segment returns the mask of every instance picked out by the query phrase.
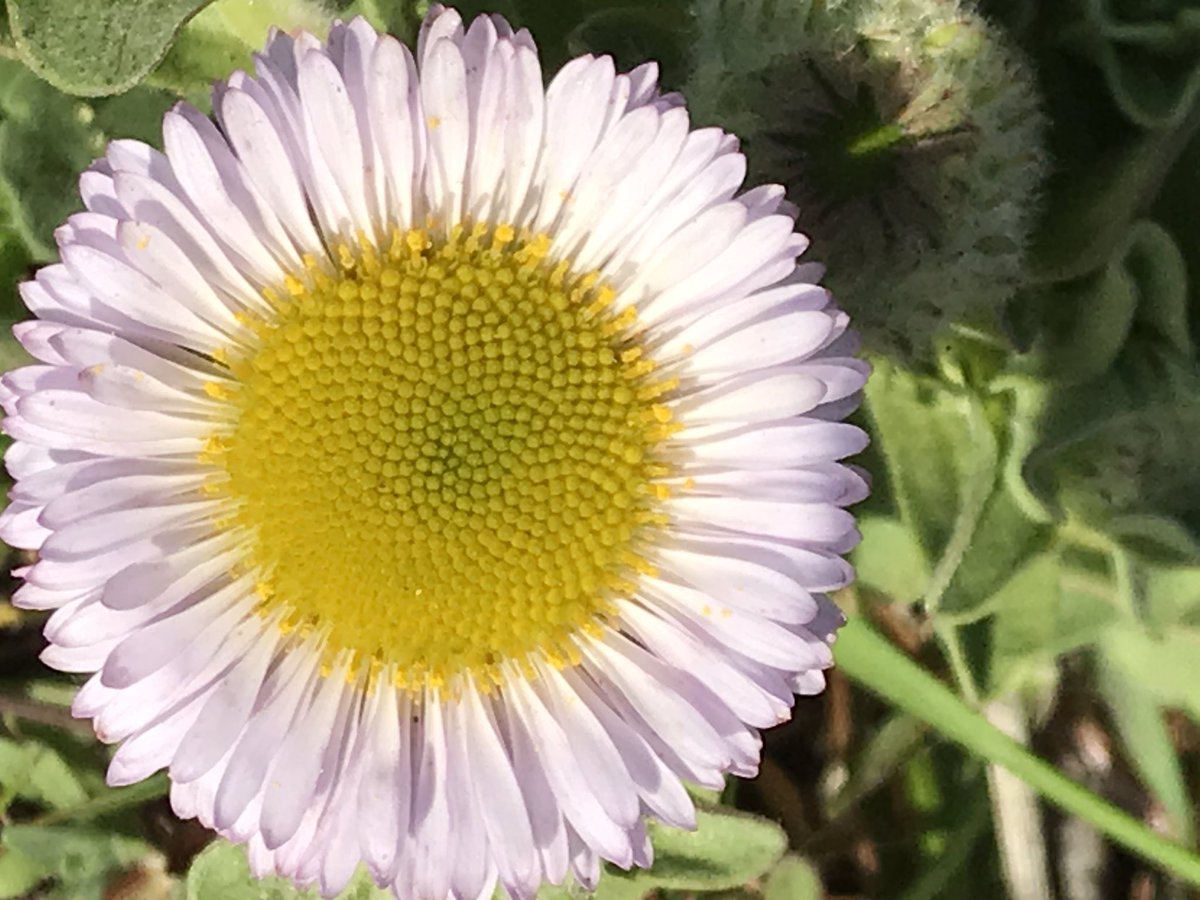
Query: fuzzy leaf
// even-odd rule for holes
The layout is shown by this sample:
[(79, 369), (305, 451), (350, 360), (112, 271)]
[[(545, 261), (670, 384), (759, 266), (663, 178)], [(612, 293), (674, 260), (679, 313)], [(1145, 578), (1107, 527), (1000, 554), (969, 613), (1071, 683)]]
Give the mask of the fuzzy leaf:
[(1041, 377), (1060, 383), (1075, 384), (1085, 382), (1102, 374), (1113, 364), (1127, 339), (1134, 321), (1138, 298), (1137, 286), (1119, 258), (1099, 272), (1078, 280), (1055, 285), (1019, 298), (1022, 309), (1015, 314), (1037, 318), (1037, 325), (1029, 327), (1039, 335), (1033, 345), (1030, 360)]
[(1140, 571), (1139, 612), (1148, 630), (1160, 633), (1178, 626), (1200, 629), (1200, 567), (1190, 566), (1145, 565)]
[[(390, 33), (408, 43), (415, 34), (421, 20), (417, 10), (418, 4), (417, 0), (352, 0), (339, 14), (348, 20), (357, 15), (362, 15), (378, 29)], [(491, 6), (490, 11), (501, 13), (504, 3), (499, 1)], [(460, 5), (456, 3), (455, 7), (461, 9)]]
[(648, 871), (608, 872), (602, 881), (605, 891), (621, 890), (623, 896), (639, 896), (653, 889), (713, 891), (740, 887), (767, 872), (785, 852), (788, 840), (781, 828), (769, 820), (725, 809), (697, 810), (697, 830), (690, 832), (651, 824), (650, 834), (655, 856), (653, 868)]
[[(323, 38), (327, 33), (333, 15), (316, 0), (256, 0), (252, 4), (241, 0), (211, 0), (180, 31), (166, 56), (150, 75), (149, 82), (159, 87), (165, 87), (204, 109), (210, 106), (210, 90), (213, 81), (226, 78), (236, 69), (253, 70), (252, 55), (264, 46), (272, 26), (289, 33), (305, 30)], [(361, 11), (347, 8), (338, 15), (348, 21)], [(376, 24), (388, 29), (391, 20)], [(411, 36), (411, 31), (398, 31), (401, 36)]]
[[(283, 878), (275, 877), (256, 879), (251, 873), (243, 847), (218, 839), (195, 858), (187, 874), (185, 900), (317, 900), (320, 893), (314, 890), (302, 891)], [(390, 892), (375, 888), (365, 870), (361, 870), (346, 889), (337, 895), (337, 900), (384, 900), (393, 896)]]
[(788, 855), (772, 871), (766, 881), (763, 891), (763, 900), (821, 900), (824, 894), (819, 874), (810, 863), (798, 856)]
[(10, 26), (20, 55), (37, 74), (65, 92), (86, 97), (116, 94), (135, 86), (163, 57), (182, 24), (205, 5), (205, 0), (138, 0), (116, 3), (97, 3), (86, 0), (7, 0)]
[(1050, 528), (1031, 519), (1027, 510), (1013, 494), (1005, 480), (1000, 478), (988, 501), (969, 547), (962, 557), (939, 607), (940, 613), (964, 621), (979, 615), (983, 606), (992, 606), (998, 593), (1002, 593), (1005, 585), (1033, 555), (1043, 550), (1051, 534)]
[(1126, 349), (1119, 364), (1103, 377), (1058, 395), (1043, 417), (1041, 440), (1029, 457), (1024, 472), (1033, 491), (1096, 528), (1116, 537), (1140, 554), (1166, 562), (1200, 561), (1200, 474), (1195, 465), (1194, 436), (1200, 432), (1200, 368), (1194, 362), (1147, 346), (1144, 342)]
[(0, 852), (0, 900), (20, 900), (34, 895), (32, 889), (40, 882), (49, 877), (50, 873), (47, 867), (18, 851), (3, 848)]
[(1172, 234), (1156, 222), (1143, 220), (1133, 224), (1123, 263), (1135, 283), (1138, 294), (1135, 324), (1146, 328), (1182, 355), (1190, 355), (1195, 351), (1188, 319), (1188, 273), (1183, 255)]
[(115, 834), (107, 830), (67, 826), (42, 827), (31, 825), (7, 825), (0, 837), (4, 849), (17, 852), (35, 864), (43, 867), (65, 887), (67, 896), (83, 898), (89, 895), (100, 896), (98, 889), (111, 873), (121, 871), (137, 863), (153, 852), (149, 846), (141, 841)]

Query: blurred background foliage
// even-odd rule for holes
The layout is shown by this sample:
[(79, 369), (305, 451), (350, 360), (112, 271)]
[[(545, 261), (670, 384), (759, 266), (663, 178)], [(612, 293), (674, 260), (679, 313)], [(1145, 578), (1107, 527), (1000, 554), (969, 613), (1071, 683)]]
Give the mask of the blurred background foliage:
[[(1027, 211), (1033, 229), (1017, 282), (1004, 304), (970, 320), (949, 319), (916, 355), (866, 347), (875, 368), (859, 418), (874, 440), (862, 463), (874, 476), (874, 494), (858, 511), (864, 539), (855, 556), (860, 581), (839, 598), (851, 617), (826, 694), (799, 702), (793, 721), (767, 734), (761, 777), (700, 799), (705, 810), (697, 835), (656, 831), (659, 863), (651, 873), (605, 875), (601, 897), (820, 898), (1184, 898), (1200, 885), (1196, 819), (1200, 802), (1200, 309), (1200, 4), (1193, 0), (985, 0), (980, 10), (1024, 60), (1043, 100), (1045, 181)], [(157, 141), (161, 114), (181, 96), (204, 106), (209, 82), (248, 62), (271, 22), (320, 29), (330, 12), (291, 0), (139, 0), (9, 0), (0, 38), (0, 319), (24, 318), (14, 285), (53, 256), (53, 229), (78, 207), (77, 176), (114, 136)], [(44, 617), (0, 606), (0, 898), (281, 898), (297, 896), (285, 883), (250, 880), (243, 853), (170, 814), (164, 777), (119, 790), (103, 785), (107, 751), (68, 710), (75, 679), (52, 673), (37, 661)], [(461, 10), (500, 12), (534, 33), (549, 71), (576, 53), (612, 53), (623, 68), (656, 58), (667, 88), (683, 88), (706, 63), (689, 0), (470, 0)], [(332, 11), (362, 15), (408, 40), (424, 9), (407, 0), (355, 0)], [(776, 0), (774, 14), (815, 12), (868, 0)], [(7, 336), (0, 340), (0, 367), (19, 365), (22, 352)], [(377, 896), (363, 879), (345, 897)], [(931, 0), (930, 9), (960, 10), (952, 0)], [(6, 569), (26, 562), (10, 551)]]

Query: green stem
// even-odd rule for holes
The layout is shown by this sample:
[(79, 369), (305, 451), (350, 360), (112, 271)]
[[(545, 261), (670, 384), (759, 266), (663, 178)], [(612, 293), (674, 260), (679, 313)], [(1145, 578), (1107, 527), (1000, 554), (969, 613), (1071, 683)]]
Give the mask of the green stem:
[(85, 802), (73, 807), (48, 812), (33, 820), (31, 825), (46, 826), (68, 821), (86, 821), (160, 798), (168, 793), (170, 786), (169, 779), (165, 773), (158, 773), (139, 783), (126, 787), (109, 789)]
[(899, 651), (860, 618), (851, 622), (841, 630), (834, 652), (838, 666), (855, 681), (901, 709), (926, 722), (943, 735), (988, 762), (1005, 767), (1048, 800), (1064, 810), (1083, 819), (1118, 844), (1171, 872), (1174, 876), (1194, 886), (1200, 886), (1200, 856), (1160, 836), (1135, 819), (1074, 782), (999, 731), (939, 681)]
[(965, 701), (972, 707), (978, 707), (980, 700), (980, 695), (957, 629), (953, 626), (938, 629), (937, 634), (941, 641), (953, 676)]
[(0, 717), (9, 716), (49, 726), (65, 731), (91, 737), (94, 731), (88, 722), (74, 718), (67, 708), (37, 701), (22, 697), (16, 697), (0, 694)]

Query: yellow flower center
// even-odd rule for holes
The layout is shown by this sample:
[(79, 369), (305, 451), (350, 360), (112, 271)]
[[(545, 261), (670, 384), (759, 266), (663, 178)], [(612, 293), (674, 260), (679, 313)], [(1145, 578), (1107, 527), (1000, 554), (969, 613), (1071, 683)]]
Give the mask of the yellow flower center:
[(208, 454), (229, 476), (219, 488), (235, 502), (227, 525), (253, 534), (251, 564), (262, 573), (263, 611), (283, 610), (286, 625), (327, 633), (329, 652), (352, 651), (358, 664), (392, 666), (398, 685), (438, 684), (468, 670), (484, 684), (496, 679), (499, 664), (539, 654), (561, 666), (575, 660), (572, 637), (601, 623), (641, 562), (636, 549), (646, 526), (662, 520), (654, 510), (665, 468), (659, 447), (673, 428), (662, 398), (674, 385), (658, 377), (636, 342), (633, 313), (613, 314), (611, 288), (546, 257), (549, 241), (500, 226), (457, 229), (449, 238), (432, 239), (421, 231), (397, 232), (382, 250), (367, 242), (341, 247), (338, 272), (312, 263), (282, 290), (265, 292), (275, 315), (247, 322), (258, 338), (255, 350), (226, 359), (240, 386), (228, 399), (238, 414), (232, 432), (213, 439)]

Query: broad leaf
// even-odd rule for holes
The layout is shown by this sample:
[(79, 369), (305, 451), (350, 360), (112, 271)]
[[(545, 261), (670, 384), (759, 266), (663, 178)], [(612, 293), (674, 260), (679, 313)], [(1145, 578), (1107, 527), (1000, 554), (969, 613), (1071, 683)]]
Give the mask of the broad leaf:
[(876, 590), (892, 601), (903, 603), (914, 603), (923, 596), (929, 581), (929, 570), (924, 551), (909, 528), (899, 520), (875, 516), (866, 516), (859, 523), (862, 539), (853, 556), (858, 585)]
[(937, 562), (949, 541), (963, 497), (963, 483), (970, 471), (974, 453), (966, 419), (966, 400), (933, 380), (910, 374), (885, 361), (874, 360), (875, 370), (866, 387), (867, 405), (878, 450), (885, 455), (887, 486), (904, 523), (914, 536), (930, 567)]
[(653, 869), (628, 873), (608, 872), (603, 880), (627, 883), (631, 891), (637, 889), (644, 893), (652, 889), (716, 891), (739, 887), (767, 872), (786, 851), (787, 837), (778, 825), (766, 819), (725, 809), (699, 809), (697, 813), (697, 829), (692, 832), (652, 824), (649, 829), (655, 857)]
[(172, 40), (185, 21), (205, 5), (205, 0), (140, 0), (117, 3), (98, 3), (87, 0), (6, 0), (14, 40), (25, 61), (39, 75), (62, 90), (75, 95), (94, 96), (117, 94), (134, 86), (163, 58)]
[(1060, 552), (1046, 551), (1034, 557), (1016, 572), (987, 605), (996, 611), (992, 626), (991, 695), (1001, 695), (1019, 687), (1030, 673), (1066, 651), (1093, 643), (1118, 616), (1107, 583), (1069, 565)]
[(767, 878), (763, 891), (763, 900), (820, 900), (825, 895), (819, 874), (810, 863), (798, 856), (789, 855), (779, 862)]

